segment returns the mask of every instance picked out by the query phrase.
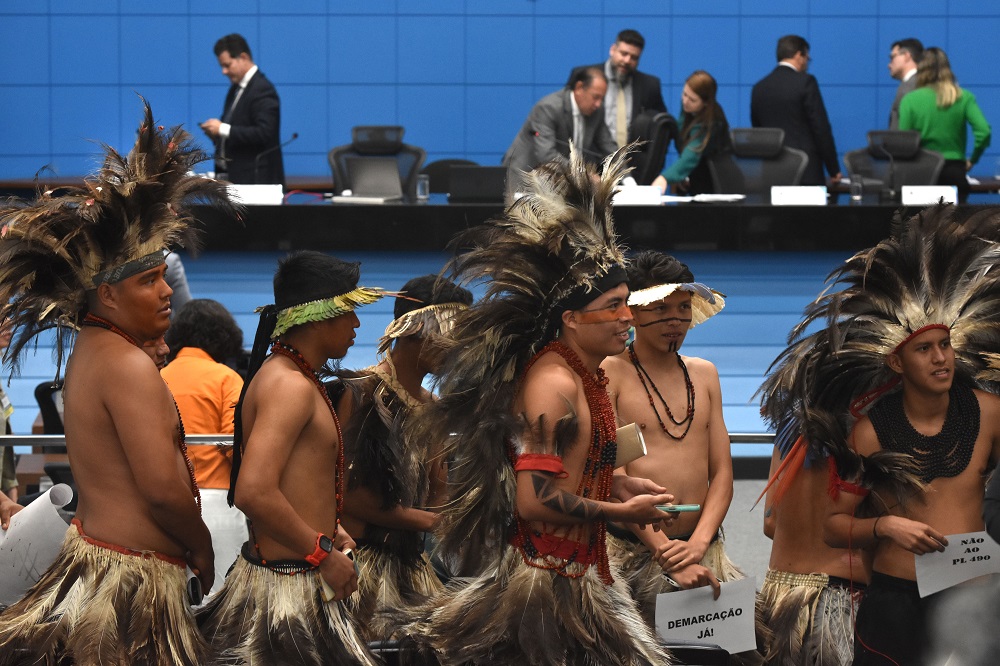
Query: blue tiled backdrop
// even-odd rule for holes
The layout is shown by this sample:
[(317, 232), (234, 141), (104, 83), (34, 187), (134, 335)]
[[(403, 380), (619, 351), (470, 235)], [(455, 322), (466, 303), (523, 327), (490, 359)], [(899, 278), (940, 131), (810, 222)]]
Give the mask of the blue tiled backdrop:
[[(408, 141), (426, 148), (429, 160), (457, 156), (488, 164), (497, 163), (535, 100), (562, 85), (571, 66), (603, 60), (617, 31), (628, 26), (640, 30), (648, 40), (640, 68), (661, 77), (668, 106), (676, 114), (684, 78), (694, 69), (707, 69), (720, 81), (720, 100), (734, 126), (748, 125), (750, 87), (773, 67), (776, 37), (794, 31), (812, 43), (812, 71), (820, 81), (841, 154), (864, 144), (865, 131), (885, 125), (896, 84), (886, 72), (890, 42), (910, 35), (947, 50), (961, 84), (976, 94), (988, 119), (1000, 123), (1000, 84), (993, 65), (1000, 42), (1000, 4), (967, 0), (843, 0), (836, 2), (813, 0), (342, 0), (239, 0), (1, 0), (0, 5), (0, 129), (0, 178), (30, 177), (45, 163), (62, 175), (83, 174), (94, 167), (95, 140), (126, 148), (140, 117), (135, 91), (149, 98), (161, 123), (196, 128), (200, 120), (219, 115), (227, 84), (211, 54), (215, 39), (232, 31), (246, 35), (259, 65), (277, 86), (283, 102), (283, 137), (299, 132), (300, 139), (286, 149), (286, 172), (297, 175), (326, 175), (328, 148), (347, 142), (353, 124), (404, 124)], [(993, 174), (1000, 151), (1000, 140), (976, 171)]]

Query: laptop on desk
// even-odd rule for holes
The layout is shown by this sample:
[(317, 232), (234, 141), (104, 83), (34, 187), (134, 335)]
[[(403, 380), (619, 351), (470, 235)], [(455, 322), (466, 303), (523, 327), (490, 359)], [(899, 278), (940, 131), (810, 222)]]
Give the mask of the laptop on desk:
[(339, 203), (382, 203), (401, 200), (403, 196), (398, 164), (396, 158), (376, 157), (350, 157), (345, 161), (353, 195), (347, 196), (334, 196), (333, 201)]
[(452, 165), (449, 171), (449, 189), (448, 198), (450, 203), (504, 203), (507, 168), (503, 166)]

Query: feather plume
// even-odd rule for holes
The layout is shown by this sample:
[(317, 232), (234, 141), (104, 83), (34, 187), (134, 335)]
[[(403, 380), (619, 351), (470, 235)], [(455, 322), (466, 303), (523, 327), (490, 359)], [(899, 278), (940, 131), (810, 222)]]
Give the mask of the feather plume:
[[(899, 234), (853, 256), (828, 276), (826, 289), (806, 308), (802, 320), (791, 330), (788, 347), (773, 361), (767, 378), (758, 391), (764, 418), (788, 440), (805, 434), (814, 455), (835, 454), (839, 465), (856, 466), (844, 437), (853, 423), (850, 413), (859, 397), (871, 396), (866, 406), (889, 388), (894, 377), (884, 359), (916, 332), (929, 325), (948, 326), (956, 356), (956, 379), (997, 393), (1000, 373), (990, 372), (988, 352), (1000, 346), (1000, 240), (1000, 214), (995, 210), (964, 217), (952, 206), (936, 206), (898, 224)], [(807, 434), (818, 427), (824, 434), (818, 439)], [(851, 470), (840, 470), (845, 477)]]
[(180, 126), (167, 131), (155, 125), (150, 106), (143, 100), (144, 114), (133, 149), (125, 156), (105, 144), (105, 160), (99, 172), (78, 186), (61, 190), (58, 196), (46, 191), (35, 201), (9, 201), (0, 206), (0, 303), (6, 304), (0, 314), (10, 319), (18, 332), (5, 356), (16, 372), (20, 351), (39, 331), (57, 328), (57, 365), (60, 369), (66, 332), (73, 331), (87, 303), (87, 291), (94, 288), (94, 276), (141, 257), (170, 248), (182, 247), (197, 250), (196, 236), (186, 206), (196, 202), (211, 204), (238, 218), (238, 208), (229, 201), (225, 184), (188, 174), (195, 164), (206, 158)]
[(517, 383), (529, 359), (554, 337), (556, 304), (576, 289), (589, 289), (614, 266), (625, 262), (613, 224), (611, 201), (615, 185), (626, 172), (627, 147), (606, 159), (601, 177), (572, 150), (570, 162), (548, 162), (525, 176), (527, 194), (509, 207), (503, 218), (469, 230), (451, 244), (458, 253), (448, 266), (457, 284), (486, 283), (486, 295), (469, 309), (456, 314), (450, 340), (445, 342), (438, 400), (415, 419), (409, 437), (424, 445), (446, 442), (452, 460), (450, 497), (455, 498), (444, 512), (438, 531), (445, 554), (458, 556), (465, 571), (478, 571), (484, 562), (495, 561), (507, 542), (514, 514), (514, 475), (509, 456), (511, 443), (518, 440), (525, 426), (511, 415)]

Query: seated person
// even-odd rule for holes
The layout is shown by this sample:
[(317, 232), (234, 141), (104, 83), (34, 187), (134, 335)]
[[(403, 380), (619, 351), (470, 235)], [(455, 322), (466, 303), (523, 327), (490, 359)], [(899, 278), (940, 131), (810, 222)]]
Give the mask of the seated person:
[(680, 134), (675, 142), (680, 156), (651, 183), (665, 192), (670, 185), (677, 185), (679, 192), (694, 194), (715, 192), (708, 166), (707, 159), (719, 153), (728, 151), (730, 146), (729, 127), (724, 111), (716, 100), (717, 84), (714, 78), (707, 72), (699, 70), (691, 74), (686, 81), (682, 93), (682, 113), (680, 117)]

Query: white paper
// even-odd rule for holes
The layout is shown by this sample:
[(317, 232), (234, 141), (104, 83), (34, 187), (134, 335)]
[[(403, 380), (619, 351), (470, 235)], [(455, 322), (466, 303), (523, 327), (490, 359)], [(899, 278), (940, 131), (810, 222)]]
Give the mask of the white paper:
[(9, 605), (23, 597), (31, 587), (57, 558), (67, 530), (67, 524), (57, 510), (70, 502), (74, 493), (67, 484), (56, 484), (12, 517), (8, 530), (0, 530), (0, 604)]
[(948, 542), (944, 552), (933, 552), (921, 555), (915, 555), (916, 575), (919, 593), (922, 598), (979, 576), (1000, 573), (1000, 545), (987, 535), (985, 531), (978, 532), (950, 535), (946, 535)]
[(656, 630), (662, 638), (715, 644), (732, 653), (756, 649), (754, 626), (755, 579), (751, 577), (722, 584), (719, 600), (714, 600), (712, 587), (703, 587), (660, 594), (656, 598)]

